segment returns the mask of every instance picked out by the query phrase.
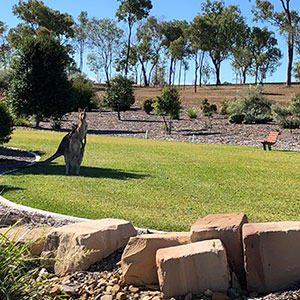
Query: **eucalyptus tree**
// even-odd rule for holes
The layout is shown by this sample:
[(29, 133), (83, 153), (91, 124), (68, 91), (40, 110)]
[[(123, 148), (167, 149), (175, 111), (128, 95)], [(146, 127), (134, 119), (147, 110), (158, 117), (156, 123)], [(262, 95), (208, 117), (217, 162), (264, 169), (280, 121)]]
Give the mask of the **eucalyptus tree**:
[(43, 1), (33, 0), (23, 1), (19, 0), (18, 4), (14, 5), (12, 9), (14, 15), (22, 20), (24, 23), (19, 24), (16, 28), (10, 30), (11, 42), (17, 42), (21, 40), (25, 33), (35, 35), (38, 31), (45, 30), (50, 31), (48, 32), (59, 39), (61, 43), (74, 36), (74, 22), (73, 17), (66, 13), (61, 13), (57, 10), (54, 10), (46, 6)]
[[(136, 45), (136, 49), (139, 62), (140, 62), (145, 85), (148, 86), (151, 79), (152, 73), (159, 60), (162, 48), (161, 45), (163, 36), (162, 33), (162, 27), (161, 22), (158, 21), (156, 17), (151, 16), (143, 23), (137, 28), (136, 37), (137, 41)], [(149, 68), (148, 64), (151, 64)], [(146, 74), (148, 69), (148, 75)]]
[(7, 27), (4, 22), (0, 21), (0, 69), (4, 68), (3, 69), (5, 70), (8, 67), (11, 50), (11, 49), (8, 43), (7, 36)]
[(257, 27), (253, 27), (251, 35), (252, 42), (252, 46), (251, 48), (253, 60), (251, 71), (255, 78), (255, 83), (259, 81), (262, 82), (265, 78), (267, 73), (272, 74), (280, 64), (280, 60), (282, 56), (280, 49), (277, 47), (277, 40), (274, 36), (274, 32), (270, 31), (265, 27), (261, 29)]
[[(296, 37), (299, 33), (300, 17), (299, 11), (291, 9), (291, 0), (281, 0), (277, 1), (281, 4), (282, 10), (280, 11), (276, 11), (272, 2), (265, 0), (256, 0), (256, 7), (253, 11), (254, 15), (254, 20), (264, 20), (275, 26), (279, 29), (280, 34), (286, 36), (288, 54), (287, 77), (286, 81), (286, 85), (291, 86), (292, 67), (293, 63), (294, 49)], [(298, 2), (298, 0), (294, 0)]]
[(152, 5), (151, 0), (117, 0), (120, 4), (117, 10), (116, 15), (119, 21), (125, 21), (128, 25), (128, 32), (127, 47), (125, 65), (125, 76), (127, 76), (129, 65), (130, 52), (131, 46), (131, 42), (132, 30), (135, 23), (145, 18), (149, 15), (150, 10), (152, 9)]
[(122, 43), (123, 30), (117, 27), (116, 22), (113, 20), (105, 18), (103, 19), (99, 19), (93, 18), (89, 24), (88, 36), (89, 42), (92, 52), (88, 56), (88, 64), (91, 69), (95, 71), (100, 68), (104, 71), (107, 83), (109, 82), (111, 77), (112, 68), (115, 60), (119, 56)]
[(172, 83), (172, 77), (173, 79), (175, 74), (174, 67), (175, 69), (176, 60), (183, 58), (184, 47), (186, 46), (187, 41), (184, 36), (184, 33), (188, 26), (188, 23), (185, 21), (177, 20), (168, 21), (162, 22), (162, 29), (163, 39), (161, 45), (165, 47), (170, 58), (169, 77), (168, 83), (170, 87)]
[(221, 63), (230, 56), (232, 48), (238, 40), (244, 26), (244, 19), (240, 11), (237, 6), (231, 5), (226, 7), (223, 1), (214, 1), (206, 0), (206, 2), (202, 4), (202, 15), (195, 16), (194, 21), (199, 28), (199, 42), (201, 40), (202, 50), (208, 51), (210, 57), (215, 68), (216, 80), (217, 85), (221, 84), (220, 75), (220, 71)]
[(78, 49), (79, 53), (79, 68), (80, 72), (82, 72), (83, 66), (83, 60), (84, 52), (86, 48), (87, 44), (89, 27), (89, 22), (88, 15), (86, 11), (83, 11), (79, 14), (78, 19), (78, 23), (75, 24), (74, 29), (74, 36), (73, 40), (75, 45), (75, 48)]

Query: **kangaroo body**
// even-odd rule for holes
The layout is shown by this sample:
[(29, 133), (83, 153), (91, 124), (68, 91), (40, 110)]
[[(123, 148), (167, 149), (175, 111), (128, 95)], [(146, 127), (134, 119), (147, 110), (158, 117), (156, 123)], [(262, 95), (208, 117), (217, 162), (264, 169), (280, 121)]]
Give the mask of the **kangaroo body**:
[(57, 151), (53, 155), (42, 163), (49, 163), (59, 157), (63, 155), (65, 160), (66, 168), (66, 174), (69, 174), (71, 168), (75, 168), (76, 174), (79, 174), (81, 162), (82, 162), (86, 141), (87, 125), (86, 118), (86, 114), (85, 110), (79, 110), (79, 119), (77, 125), (67, 134), (63, 138), (59, 145)]

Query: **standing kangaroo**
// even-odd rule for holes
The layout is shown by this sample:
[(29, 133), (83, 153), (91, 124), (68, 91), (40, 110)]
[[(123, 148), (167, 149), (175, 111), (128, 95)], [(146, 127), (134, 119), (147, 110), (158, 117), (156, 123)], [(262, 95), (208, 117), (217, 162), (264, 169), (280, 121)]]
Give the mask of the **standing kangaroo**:
[(80, 108), (79, 113), (79, 117), (78, 122), (69, 133), (64, 136), (56, 152), (50, 157), (41, 163), (48, 163), (54, 160), (63, 154), (66, 166), (66, 174), (68, 175), (71, 167), (75, 167), (76, 171), (76, 174), (79, 174), (81, 162), (82, 162), (86, 141), (87, 128), (88, 126), (86, 120), (86, 109), (82, 110)]

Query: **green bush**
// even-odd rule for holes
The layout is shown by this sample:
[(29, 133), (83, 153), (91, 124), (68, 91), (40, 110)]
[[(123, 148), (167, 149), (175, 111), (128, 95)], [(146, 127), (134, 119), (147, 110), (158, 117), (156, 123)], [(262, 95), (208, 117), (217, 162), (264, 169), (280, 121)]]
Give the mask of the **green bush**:
[(3, 101), (0, 101), (0, 144), (7, 143), (10, 139), (13, 129), (13, 118)]
[(10, 78), (10, 76), (8, 72), (4, 70), (0, 70), (0, 93), (2, 89), (2, 91), (7, 91), (9, 86)]
[(204, 99), (203, 98), (202, 103), (201, 109), (204, 116), (211, 117), (211, 116), (214, 115), (212, 114), (217, 112), (217, 106), (214, 104), (210, 104), (208, 101), (208, 99)]
[(150, 97), (145, 99), (144, 100), (142, 103), (142, 110), (146, 112), (146, 114), (150, 115), (149, 114), (153, 111), (153, 104), (155, 101), (155, 99)]
[(163, 117), (165, 132), (166, 130), (167, 134), (171, 134), (172, 126), (172, 120), (177, 119), (179, 119), (180, 112), (182, 108), (181, 106), (180, 97), (179, 93), (177, 89), (173, 87), (167, 87), (162, 90), (162, 95), (157, 97), (155, 102), (153, 105), (155, 113), (155, 114), (159, 115)]
[(237, 98), (228, 101), (227, 111), (228, 113), (230, 123), (244, 123), (248, 124), (255, 123), (269, 123), (272, 119), (271, 110), (271, 106), (275, 101), (270, 100), (263, 95), (263, 90), (261, 86), (256, 86), (254, 87), (250, 86), (250, 87), (242, 89), (238, 94)]
[(73, 94), (74, 110), (77, 111), (79, 107), (80, 108), (85, 108), (87, 107), (89, 109), (96, 108), (94, 97), (95, 99), (95, 92), (93, 87), (93, 83), (80, 73), (75, 73), (70, 79), (72, 84)]
[(120, 112), (129, 110), (132, 104), (134, 104), (135, 100), (133, 88), (133, 82), (126, 77), (121, 75), (118, 75), (112, 79), (106, 87), (106, 95), (104, 98), (106, 105), (118, 113), (118, 119), (121, 120)]
[(286, 128), (293, 129), (300, 128), (300, 94), (295, 94), (291, 96), (291, 103), (289, 106), (285, 106), (278, 104), (276, 104), (272, 105), (272, 110), (274, 115), (277, 122), (282, 128)]
[(230, 101), (232, 100), (229, 99), (227, 99), (223, 102), (222, 102), (220, 110), (220, 114), (223, 115), (228, 115), (228, 106)]
[(198, 110), (195, 108), (190, 108), (189, 110), (188, 108), (187, 114), (188, 118), (192, 119), (196, 119), (197, 118), (197, 114)]

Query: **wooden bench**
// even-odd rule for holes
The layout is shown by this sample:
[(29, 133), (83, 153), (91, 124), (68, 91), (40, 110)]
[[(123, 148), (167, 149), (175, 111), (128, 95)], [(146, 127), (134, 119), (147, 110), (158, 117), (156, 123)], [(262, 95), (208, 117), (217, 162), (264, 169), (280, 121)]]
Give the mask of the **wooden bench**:
[(278, 132), (270, 132), (266, 140), (259, 140), (259, 142), (261, 142), (263, 146), (263, 149), (266, 150), (266, 146), (268, 146), (268, 150), (271, 150), (271, 146), (277, 142), (278, 137), (280, 133)]

